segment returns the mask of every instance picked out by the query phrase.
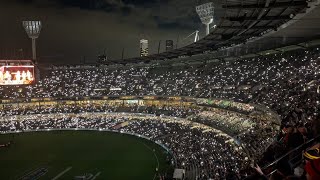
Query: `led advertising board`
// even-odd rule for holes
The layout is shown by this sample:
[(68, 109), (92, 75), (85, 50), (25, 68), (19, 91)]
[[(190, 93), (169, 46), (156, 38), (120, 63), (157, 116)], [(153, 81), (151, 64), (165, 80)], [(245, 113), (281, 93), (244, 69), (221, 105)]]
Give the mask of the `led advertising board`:
[(25, 85), (32, 84), (34, 81), (35, 80), (34, 75), (34, 66), (28, 66), (0, 66), (0, 85)]

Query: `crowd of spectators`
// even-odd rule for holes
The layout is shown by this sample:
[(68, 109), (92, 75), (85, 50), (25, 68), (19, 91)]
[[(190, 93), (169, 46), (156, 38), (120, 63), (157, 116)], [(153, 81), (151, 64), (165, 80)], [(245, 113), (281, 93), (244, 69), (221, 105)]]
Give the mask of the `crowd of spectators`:
[(155, 124), (153, 121), (143, 121), (137, 120), (135, 121), (131, 121), (129, 125), (119, 129), (122, 131), (137, 133), (150, 137), (155, 141), (159, 142), (172, 149), (178, 165), (177, 167), (185, 169), (189, 172), (188, 176), (189, 178), (196, 177), (199, 179), (218, 179), (220, 178), (225, 179), (228, 174), (233, 173), (239, 173), (241, 168), (249, 164), (249, 159), (240, 146), (235, 146), (235, 144), (227, 141), (231, 138), (225, 135), (221, 135), (217, 132), (210, 128), (187, 121), (167, 120), (161, 120)]
[(99, 112), (129, 112), (149, 114), (168, 116), (185, 118), (191, 115), (199, 113), (202, 107), (192, 106), (194, 107), (174, 106), (161, 105), (153, 106), (155, 105), (150, 106), (140, 105), (135, 104), (129, 105), (115, 105), (104, 103), (82, 103), (80, 104), (70, 104), (48, 105), (27, 105), (17, 106), (7, 105), (3, 107), (0, 107), (0, 117), (8, 118), (8, 116), (23, 115), (40, 114), (63, 113), (76, 113)]
[(4, 121), (0, 121), (0, 132), (9, 132), (56, 129), (85, 129), (108, 130), (117, 131), (123, 133), (128, 133), (142, 135), (167, 147), (173, 154), (174, 159), (172, 160), (175, 164), (177, 168), (182, 168), (187, 170), (188, 174), (187, 178), (194, 179), (218, 179), (223, 178), (224, 180), (229, 173), (238, 174), (241, 168), (248, 165), (250, 159), (240, 146), (230, 141), (231, 137), (211, 127), (196, 123), (183, 119), (178, 119), (175, 117), (164, 117), (146, 115), (115, 113), (91, 113), (69, 114), (45, 114), (25, 115), (21, 116), (19, 121), (8, 120)]
[(194, 119), (205, 124), (210, 124), (210, 125), (219, 129), (224, 128), (224, 132), (228, 133), (233, 136), (244, 132), (253, 128), (256, 122), (252, 119), (245, 115), (222, 109), (211, 108), (211, 109), (207, 111), (203, 111), (196, 115), (198, 116), (194, 118)]
[(319, 48), (307, 50), (299, 50), (249, 59), (245, 59), (229, 62), (230, 61), (191, 66), (155, 67), (148, 66), (142, 67), (125, 67), (111, 68), (105, 67), (83, 68), (74, 68), (62, 67), (50, 68), (43, 71), (45, 75), (37, 84), (24, 87), (7, 86), (2, 88), (0, 95), (1, 99), (8, 99), (42, 97), (76, 97), (91, 96), (114, 95), (163, 95), (180, 96), (211, 97), (229, 99), (244, 102), (251, 102), (265, 105), (278, 112), (287, 123), (296, 123), (296, 119), (291, 117), (295, 113), (300, 112), (304, 115), (303, 120), (311, 119), (317, 111), (317, 106), (319, 106), (319, 79), (320, 73)]
[[(223, 131), (236, 139), (244, 146), (251, 146), (246, 148), (250, 152), (258, 157), (260, 151), (263, 152), (270, 143), (274, 134), (273, 134), (277, 129), (272, 127), (270, 121), (261, 121), (258, 119), (252, 118), (247, 115), (227, 110), (198, 106), (187, 107), (162, 105), (164, 106), (146, 106), (130, 105), (128, 106), (118, 105), (100, 104), (88, 103), (84, 103), (80, 104), (49, 105), (43, 106), (36, 105), (32, 106), (21, 106), (17, 107), (7, 106), (0, 108), (2, 119), (7, 119), (11, 117), (16, 118), (15, 115), (51, 114), (56, 113), (79, 113), (102, 112), (127, 112), (136, 113), (153, 114), (157, 116), (167, 116), (184, 118), (191, 117), (189, 119), (195, 122), (201, 123)], [(261, 128), (265, 133), (265, 135), (261, 133)], [(247, 134), (251, 134), (251, 136), (246, 136)], [(263, 146), (261, 142), (265, 142)], [(249, 141), (251, 143), (244, 143)]]
[[(124, 95), (151, 95), (174, 96), (190, 96), (202, 98), (214, 98), (227, 99), (247, 103), (259, 104), (268, 107), (279, 114), (281, 121), (280, 131), (277, 136), (277, 143), (272, 144), (264, 154), (261, 162), (271, 161), (315, 137), (313, 133), (315, 128), (314, 123), (319, 116), (320, 96), (320, 48), (312, 48), (292, 51), (246, 59), (242, 59), (234, 61), (222, 61), (214, 63), (184, 66), (171, 66), (167, 67), (151, 66), (135, 66), (111, 68), (102, 66), (98, 67), (59, 67), (47, 68), (43, 74), (47, 74), (36, 84), (22, 87), (10, 86), (3, 86), (0, 92), (0, 99), (14, 99), (23, 98), (28, 101), (32, 98), (101, 96)], [(233, 113), (208, 111), (190, 110), (165, 106), (151, 109), (132, 106), (126, 111), (159, 114), (181, 117), (185, 118), (195, 112), (203, 116), (193, 117), (193, 121), (220, 129), (233, 136), (249, 153), (262, 154), (264, 149), (273, 140), (268, 137), (274, 132), (270, 124), (253, 121), (244, 115)], [(77, 106), (67, 105), (63, 107), (41, 107), (35, 108), (23, 107), (2, 109), (1, 116), (14, 115), (20, 115), (44, 113), (111, 112), (124, 111), (116, 107), (105, 105), (99, 105)], [(140, 132), (145, 135), (146, 131), (141, 130), (140, 127), (149, 127), (155, 125), (146, 123), (132, 121), (132, 126), (124, 127), (125, 132)], [(161, 142), (171, 147), (170, 141), (184, 141), (188, 144), (192, 144), (192, 140), (183, 139), (183, 135), (176, 134), (176, 136), (167, 136), (160, 140), (168, 140)], [(207, 178), (216, 173), (214, 167), (212, 171), (202, 171), (197, 174)], [(200, 131), (196, 132), (189, 131), (185, 133), (181, 129), (181, 134), (187, 134), (191, 136), (201, 136)], [(2, 124), (2, 128), (13, 127), (9, 124)], [(172, 129), (183, 127), (173, 125)], [(224, 174), (218, 170), (219, 175)], [(175, 139), (177, 135), (181, 139)], [(194, 151), (200, 151), (195, 147)]]
[(273, 138), (279, 130), (279, 126), (274, 124), (270, 121), (264, 121), (248, 115), (222, 109), (210, 108), (209, 111), (203, 111), (192, 117), (191, 120), (203, 124), (219, 129), (233, 137), (238, 144), (241, 144), (251, 157), (253, 159), (259, 159), (269, 146), (274, 140)]

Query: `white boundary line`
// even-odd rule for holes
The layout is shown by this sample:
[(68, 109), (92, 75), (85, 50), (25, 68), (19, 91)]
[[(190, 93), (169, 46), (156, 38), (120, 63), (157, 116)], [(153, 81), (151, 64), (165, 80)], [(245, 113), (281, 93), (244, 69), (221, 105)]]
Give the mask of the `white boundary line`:
[(98, 172), (91, 180), (95, 180), (101, 173), (102, 172)]
[(64, 171), (63, 171), (53, 178), (50, 180), (55, 180), (59, 178), (64, 174), (73, 168), (71, 167), (66, 168)]

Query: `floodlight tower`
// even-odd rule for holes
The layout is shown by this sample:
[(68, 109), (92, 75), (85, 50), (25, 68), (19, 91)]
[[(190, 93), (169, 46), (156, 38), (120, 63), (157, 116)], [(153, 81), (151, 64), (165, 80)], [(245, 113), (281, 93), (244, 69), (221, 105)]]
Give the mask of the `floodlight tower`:
[(42, 26), (41, 21), (23, 21), (22, 24), (25, 30), (29, 37), (30, 38), (32, 39), (32, 58), (35, 62), (36, 60), (36, 39), (39, 37)]
[(187, 39), (193, 35), (195, 34), (194, 41), (195, 42), (197, 42), (200, 38), (198, 33), (200, 32), (197, 30), (193, 32), (183, 39), (183, 41)]
[(200, 18), (202, 22), (202, 23), (206, 25), (206, 34), (207, 36), (210, 32), (210, 24), (213, 23), (214, 19), (213, 17), (214, 13), (214, 4), (211, 2), (203, 4), (202, 5), (196, 6), (196, 11)]

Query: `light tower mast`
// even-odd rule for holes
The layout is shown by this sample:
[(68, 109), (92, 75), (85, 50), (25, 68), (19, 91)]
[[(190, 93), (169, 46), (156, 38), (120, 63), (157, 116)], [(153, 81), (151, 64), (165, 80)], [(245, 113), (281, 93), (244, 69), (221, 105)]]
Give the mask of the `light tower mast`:
[(213, 18), (214, 12), (214, 4), (211, 2), (203, 4), (202, 5), (196, 6), (196, 11), (200, 18), (202, 23), (206, 25), (206, 34), (207, 36), (210, 32), (210, 24), (212, 24), (214, 20), (214, 16)]
[(194, 41), (195, 42), (197, 42), (200, 38), (198, 33), (200, 32), (197, 30), (193, 32), (183, 39), (184, 40), (188, 39), (190, 37), (194, 34), (195, 34)]
[(194, 32), (197, 33), (195, 35), (194, 42), (197, 42), (199, 39), (199, 33), (198, 35), (199, 31), (198, 30)]
[(42, 26), (41, 21), (23, 21), (22, 24), (25, 30), (28, 35), (28, 37), (32, 39), (32, 58), (35, 62), (36, 60), (36, 39), (39, 37)]

